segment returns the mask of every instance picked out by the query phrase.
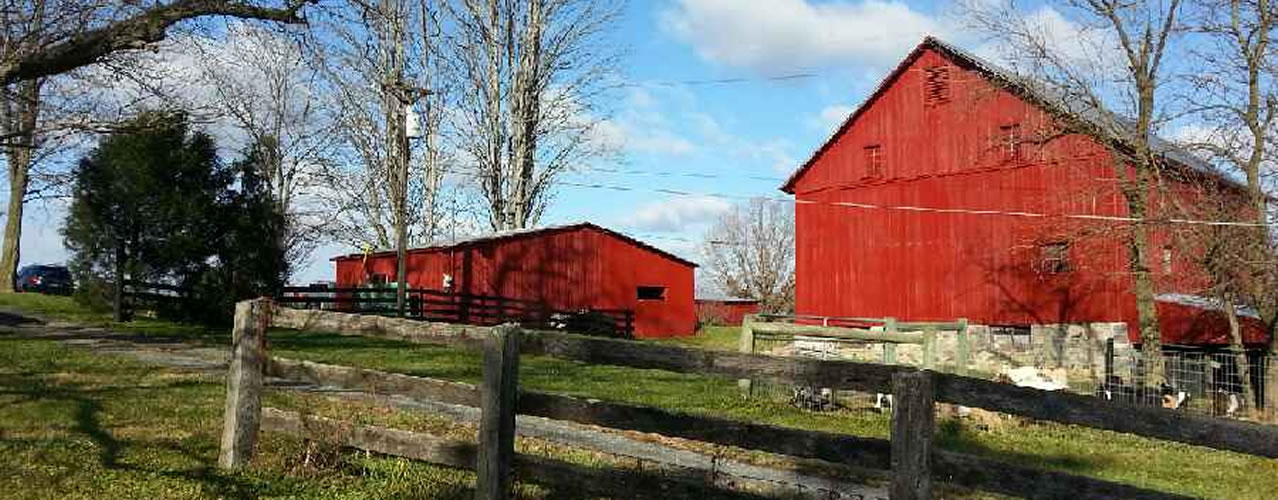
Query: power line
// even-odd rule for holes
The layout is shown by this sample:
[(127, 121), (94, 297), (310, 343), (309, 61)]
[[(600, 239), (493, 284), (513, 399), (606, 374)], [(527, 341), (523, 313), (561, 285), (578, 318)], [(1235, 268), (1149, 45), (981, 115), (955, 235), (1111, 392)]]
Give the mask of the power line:
[(738, 195), (710, 192), (694, 192), (663, 188), (639, 187), (592, 183), (580, 183), (560, 180), (558, 184), (582, 188), (629, 192), (651, 192), (676, 196), (706, 198), (716, 198), (730, 200), (747, 200), (758, 199), (767, 202), (803, 205), (821, 205), (866, 210), (879, 210), (905, 212), (1030, 218), (1043, 219), (1061, 218), (1065, 219), (1131, 223), (1160, 223), (1225, 227), (1242, 227), (1259, 228), (1265, 225), (1252, 222), (1218, 221), (1177, 218), (1157, 219), (1144, 219), (1132, 217), (1085, 214), (1051, 214), (1038, 212), (916, 206), (912, 205), (890, 205), (849, 202), (829, 202), (760, 196)]

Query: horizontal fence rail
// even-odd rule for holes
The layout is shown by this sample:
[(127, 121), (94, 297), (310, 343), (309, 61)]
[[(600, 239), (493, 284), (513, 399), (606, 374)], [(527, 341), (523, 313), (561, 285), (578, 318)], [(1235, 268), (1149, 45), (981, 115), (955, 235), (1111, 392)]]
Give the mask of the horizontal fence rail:
[[(518, 398), (517, 413), (596, 426), (636, 431), (817, 460), (864, 469), (890, 470), (890, 440), (790, 428), (681, 413), (651, 407), (578, 398), (532, 391), (521, 391)], [(933, 453), (933, 476), (955, 485), (1035, 500), (1122, 499), (1178, 499), (1189, 498), (1087, 477), (1012, 465), (987, 458), (936, 449)], [(273, 357), (268, 360), (266, 375), (330, 387), (388, 396), (399, 396), (474, 407), (479, 405), (479, 387), (469, 384), (364, 369)]]
[[(1278, 429), (1252, 423), (1196, 417), (1165, 409), (1109, 402), (1075, 394), (1045, 391), (901, 366), (834, 360), (787, 358), (749, 353), (719, 352), (542, 331), (418, 322), (406, 319), (275, 307), (267, 300), (240, 303), (237, 313), (223, 449), (224, 466), (237, 467), (249, 454), (257, 431), (262, 374), (366, 392), (485, 407), (485, 418), (480, 446), (490, 465), (480, 467), (481, 485), (479, 498), (504, 498), (509, 489), (494, 482), (509, 477), (509, 464), (533, 459), (513, 456), (513, 413), (519, 413), (610, 428), (640, 431), (863, 468), (907, 472), (893, 475), (893, 498), (931, 498), (930, 478), (960, 486), (1034, 499), (1175, 499), (1184, 497), (1061, 472), (1047, 471), (934, 448), (929, 439), (932, 429), (930, 406), (936, 401), (1268, 457), (1278, 457)], [(893, 440), (882, 440), (685, 414), (656, 408), (518, 390), (514, 384), (516, 352), (603, 364), (734, 378), (758, 378), (793, 384), (896, 394), (905, 407), (893, 414)], [(268, 357), (262, 347), (267, 326), (485, 350), (485, 387), (377, 371)], [(367, 449), (395, 455), (393, 447), (364, 442)], [(578, 466), (558, 464), (562, 473), (572, 475)], [(267, 429), (284, 428), (268, 418)]]
[[(1278, 428), (1249, 422), (1212, 419), (1161, 408), (1106, 401), (1084, 395), (1034, 389), (953, 374), (932, 373), (937, 401), (1012, 414), (1059, 423), (1079, 425), (1278, 459)], [(614, 339), (593, 338), (555, 332), (525, 331), (520, 351), (525, 354), (544, 355), (589, 363), (720, 376), (728, 378), (761, 378), (789, 384), (884, 393), (890, 393), (892, 374), (916, 368), (850, 361), (789, 358), (765, 355), (702, 350)], [(382, 318), (318, 311), (278, 310), (274, 325), (302, 330), (334, 332), (339, 329), (361, 335), (405, 341), (479, 349), (487, 328), (458, 328), (393, 318)]]
[[(425, 289), (406, 289), (406, 316), (419, 320), (474, 324), (488, 326), (509, 322), (518, 322), (534, 328), (562, 328), (583, 330), (622, 337), (631, 337), (634, 333), (634, 310), (624, 309), (589, 308), (577, 310), (552, 309), (543, 301)], [(275, 302), (291, 307), (309, 309), (334, 310), (362, 314), (397, 314), (395, 288), (336, 288), (309, 286), (305, 287), (284, 287)]]

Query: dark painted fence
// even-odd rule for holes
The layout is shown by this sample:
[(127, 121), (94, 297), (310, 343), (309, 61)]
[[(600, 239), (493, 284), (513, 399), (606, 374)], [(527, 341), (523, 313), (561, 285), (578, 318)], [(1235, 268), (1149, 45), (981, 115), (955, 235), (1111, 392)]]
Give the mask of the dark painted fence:
[[(514, 322), (529, 328), (561, 330), (590, 334), (626, 338), (634, 337), (634, 311), (621, 309), (586, 309), (570, 310), (554, 309), (539, 301), (487, 295), (468, 294), (426, 289), (408, 289), (405, 294), (407, 304), (404, 316), (416, 320), (489, 326)], [(285, 287), (275, 301), (290, 308), (327, 310), (362, 314), (397, 315), (395, 288), (336, 288), (317, 286), (301, 287)]]

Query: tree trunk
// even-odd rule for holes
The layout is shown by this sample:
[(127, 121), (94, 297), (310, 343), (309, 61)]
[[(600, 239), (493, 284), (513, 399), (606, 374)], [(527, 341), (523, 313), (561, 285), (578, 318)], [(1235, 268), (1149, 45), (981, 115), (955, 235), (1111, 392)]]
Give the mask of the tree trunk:
[(1255, 404), (1256, 398), (1252, 383), (1252, 369), (1248, 361), (1242, 337), (1241, 328), (1238, 318), (1234, 297), (1232, 293), (1226, 293), (1224, 300), (1229, 326), (1231, 349), (1234, 355), (1234, 361), (1239, 373), (1244, 407), (1253, 410), (1258, 408)]
[(0, 284), (0, 292), (11, 293), (14, 289), (17, 267), (19, 263), (24, 201), (28, 186), (28, 170), (31, 153), (28, 148), (10, 148), (8, 160), (10, 177), (9, 197), (4, 234), (3, 247), (0, 251), (0, 273), (5, 277)]
[(123, 308), (124, 296), (124, 263), (125, 253), (122, 243), (117, 242), (114, 252), (114, 268), (113, 319), (116, 323), (125, 321)]
[(1129, 257), (1138, 315), (1142, 355), (1144, 359), (1143, 380), (1145, 387), (1156, 387), (1165, 382), (1165, 372), (1162, 354), (1155, 290), (1152, 273), (1149, 266), (1149, 233), (1143, 222), (1148, 215), (1147, 204), (1148, 182), (1142, 172), (1136, 172), (1135, 176), (1138, 180), (1135, 187), (1128, 189), (1126, 194), (1131, 218), (1140, 221), (1133, 226), (1129, 238)]
[[(16, 273), (20, 260), (20, 249), (24, 203), (29, 185), (29, 173), (36, 143), (36, 131), (41, 103), (40, 96), (43, 80), (24, 82), (19, 88), (16, 96), (6, 96), (4, 106), (4, 132), (9, 135), (12, 142), (6, 146), (10, 186), (3, 245), (0, 249), (0, 273), (4, 278), (0, 284), (0, 292), (13, 292)], [(42, 16), (43, 8), (36, 15)]]

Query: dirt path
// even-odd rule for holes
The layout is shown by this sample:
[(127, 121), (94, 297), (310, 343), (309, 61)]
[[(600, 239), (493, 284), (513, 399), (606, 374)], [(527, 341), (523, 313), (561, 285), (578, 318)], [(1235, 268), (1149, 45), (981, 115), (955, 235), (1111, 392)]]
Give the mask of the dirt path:
[[(888, 495), (882, 486), (870, 486), (798, 471), (764, 467), (665, 445), (650, 439), (634, 439), (617, 430), (521, 415), (517, 422), (517, 434), (626, 457), (663, 467), (679, 468), (698, 472), (716, 484), (733, 487), (746, 487), (753, 491), (768, 491), (776, 494), (827, 499), (885, 499)], [(180, 340), (113, 332), (107, 329), (43, 319), (12, 310), (0, 310), (0, 338), (11, 338), (53, 340), (70, 346), (110, 355), (126, 356), (148, 364), (201, 372), (220, 372), (225, 371), (229, 349), (195, 345)], [(409, 411), (419, 411), (445, 417), (460, 423), (474, 424), (479, 418), (479, 409), (432, 401), (380, 395), (322, 387), (278, 379), (270, 381), (274, 389), (307, 392), (330, 397), (374, 402)]]

